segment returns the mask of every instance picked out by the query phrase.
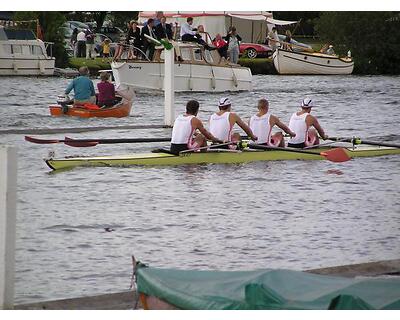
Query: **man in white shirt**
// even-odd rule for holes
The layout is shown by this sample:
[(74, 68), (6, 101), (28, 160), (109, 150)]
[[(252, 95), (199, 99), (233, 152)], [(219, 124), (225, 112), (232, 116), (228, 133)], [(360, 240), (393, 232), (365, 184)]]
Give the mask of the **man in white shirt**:
[(85, 57), (86, 53), (86, 35), (83, 29), (77, 35), (77, 57)]
[(187, 17), (187, 22), (182, 24), (181, 27), (180, 32), (181, 40), (184, 41), (190, 42), (194, 42), (198, 43), (202, 45), (208, 50), (212, 50), (216, 49), (215, 47), (211, 46), (208, 45), (201, 37), (197, 30), (197, 29), (192, 27), (193, 23), (193, 17)]

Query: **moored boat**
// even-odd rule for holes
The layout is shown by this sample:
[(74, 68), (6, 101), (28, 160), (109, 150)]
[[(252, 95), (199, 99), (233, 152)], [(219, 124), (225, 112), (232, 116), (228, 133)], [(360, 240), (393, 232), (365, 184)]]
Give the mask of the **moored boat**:
[[(326, 159), (320, 153), (334, 148), (324, 147), (324, 148), (310, 149), (309, 153), (297, 152), (289, 152), (282, 150), (272, 150), (264, 151), (248, 149), (241, 151), (231, 151), (214, 149), (206, 152), (199, 152), (185, 153), (178, 156), (165, 152), (160, 151), (153, 153), (132, 154), (108, 156), (88, 157), (73, 157), (56, 159), (52, 158), (45, 160), (47, 165), (53, 170), (68, 169), (76, 167), (88, 167), (133, 166), (137, 165), (146, 166), (157, 166), (180, 165), (193, 164), (224, 163), (228, 164), (237, 163), (244, 163), (258, 161), (297, 160), (321, 160)], [(358, 146), (354, 147), (345, 148), (347, 154), (352, 158), (363, 157), (370, 157), (400, 154), (400, 148), (380, 147), (371, 147)]]
[(134, 272), (138, 296), (144, 309), (228, 310), (322, 310), (327, 309), (346, 310), (379, 309), (394, 310), (400, 308), (400, 278), (347, 278), (313, 274), (305, 272), (279, 269), (265, 269), (250, 271), (212, 271), (165, 269), (149, 267), (134, 260)]
[(276, 69), (279, 74), (300, 74), (309, 75), (313, 74), (326, 75), (347, 75), (352, 73), (354, 66), (354, 60), (350, 57), (340, 57), (336, 55), (330, 55), (316, 52), (296, 51), (291, 51), (279, 48), (277, 48), (273, 54), (273, 62)]
[(67, 106), (57, 105), (49, 105), (50, 114), (53, 116), (74, 116), (84, 118), (98, 117), (102, 118), (106, 118), (110, 117), (119, 118), (129, 116), (132, 106), (132, 102), (130, 101), (128, 102), (122, 102), (115, 105), (111, 107), (105, 108), (90, 108), (90, 106), (80, 105), (71, 105)]

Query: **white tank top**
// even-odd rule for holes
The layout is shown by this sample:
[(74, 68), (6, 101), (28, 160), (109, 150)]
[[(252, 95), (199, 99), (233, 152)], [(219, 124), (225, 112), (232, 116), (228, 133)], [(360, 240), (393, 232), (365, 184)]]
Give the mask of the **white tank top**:
[(295, 113), (291, 116), (290, 120), (289, 125), (290, 130), (294, 132), (297, 135), (293, 138), (290, 138), (288, 142), (292, 144), (300, 144), (305, 142), (307, 138), (308, 128), (306, 122), (306, 117), (308, 116), (308, 112), (301, 115), (297, 115), (297, 113)]
[(260, 144), (266, 143), (270, 144), (271, 132), (272, 129), (270, 125), (270, 113), (266, 113), (266, 114), (260, 117), (256, 115), (253, 115), (250, 119), (250, 127), (254, 135), (258, 138), (256, 142)]
[(188, 116), (180, 115), (176, 118), (173, 128), (172, 133), (171, 143), (176, 144), (186, 144), (190, 145), (192, 142), (192, 138), (194, 130), (192, 127), (191, 122), (194, 116), (192, 115)]
[(219, 115), (215, 113), (210, 117), (209, 126), (211, 134), (218, 139), (224, 141), (230, 141), (231, 137), (232, 127), (230, 123), (229, 118), (230, 112), (226, 112), (221, 115)]

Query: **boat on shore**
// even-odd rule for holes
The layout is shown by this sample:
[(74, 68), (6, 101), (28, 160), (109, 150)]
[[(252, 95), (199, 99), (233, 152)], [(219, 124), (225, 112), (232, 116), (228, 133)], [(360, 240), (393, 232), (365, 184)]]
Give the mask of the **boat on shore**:
[(395, 310), (400, 308), (400, 278), (350, 278), (313, 274), (305, 272), (280, 269), (265, 269), (250, 271), (236, 271), (186, 270), (153, 268), (138, 262), (133, 257), (134, 267), (134, 275), (138, 297), (144, 309), (157, 310), (179, 309), (190, 310), (328, 310), (366, 310), (370, 309), (389, 310)]
[[(250, 69), (239, 65), (230, 63), (220, 56), (217, 50), (205, 50), (203, 46), (196, 43), (171, 41), (175, 51), (175, 61), (174, 65), (175, 71), (175, 92), (182, 92), (188, 91), (203, 92), (247, 91), (252, 90), (252, 74)], [(163, 46), (157, 46), (156, 50), (152, 61), (144, 59), (120, 59), (111, 63), (111, 66), (116, 83), (122, 84), (141, 89), (164, 90), (164, 67)]]
[[(265, 151), (249, 149), (245, 149), (242, 151), (219, 149), (212, 149), (206, 152), (191, 152), (182, 154), (178, 156), (162, 150), (162, 149), (152, 153), (145, 153), (121, 155), (86, 157), (50, 158), (45, 160), (46, 164), (53, 170), (70, 169), (76, 167), (104, 167), (145, 166), (172, 166), (194, 164), (206, 164), (210, 163), (217, 164), (226, 164), (243, 163), (259, 161), (298, 160), (321, 160), (326, 159), (319, 153), (333, 149), (336, 147), (320, 147), (322, 148), (310, 149), (305, 154), (300, 148), (299, 152), (289, 152), (282, 150), (271, 150)], [(382, 147), (357, 146), (345, 148), (345, 152), (352, 158), (363, 157), (370, 157), (400, 154), (400, 148)]]
[(94, 117), (105, 118), (111, 118), (109, 117), (118, 118), (125, 117), (129, 116), (132, 106), (132, 102), (131, 101), (127, 102), (121, 102), (111, 107), (103, 108), (98, 107), (94, 105), (68, 105), (64, 106), (60, 105), (49, 105), (50, 114), (53, 116), (72, 116), (84, 118), (90, 118)]
[[(53, 43), (47, 42), (37, 39), (34, 33), (30, 30), (26, 30), (10, 28), (0, 27), (0, 76), (49, 76), (53, 75), (55, 66), (55, 58), (51, 56), (51, 47)], [(46, 53), (49, 48), (50, 54)]]
[(353, 73), (354, 63), (352, 57), (340, 57), (336, 55), (330, 55), (317, 52), (299, 51), (293, 51), (280, 48), (276, 48), (272, 57), (275, 68), (279, 74), (288, 74), (311, 75), (347, 75)]

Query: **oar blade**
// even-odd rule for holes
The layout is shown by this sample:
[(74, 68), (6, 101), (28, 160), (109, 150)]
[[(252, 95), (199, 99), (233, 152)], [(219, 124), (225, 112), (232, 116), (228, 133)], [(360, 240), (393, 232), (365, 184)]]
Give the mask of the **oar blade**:
[(351, 160), (351, 158), (343, 148), (336, 148), (323, 152), (319, 153), (323, 156), (328, 160), (334, 162), (339, 162), (337, 163), (344, 162)]
[(64, 145), (65, 144), (69, 146), (76, 147), (93, 147), (97, 145), (98, 143), (98, 141), (81, 141), (77, 140), (77, 141), (71, 138), (65, 137)]
[(41, 144), (53, 144), (58, 143), (61, 141), (54, 139), (42, 139), (36, 138), (29, 136), (25, 136), (25, 140), (32, 143)]

